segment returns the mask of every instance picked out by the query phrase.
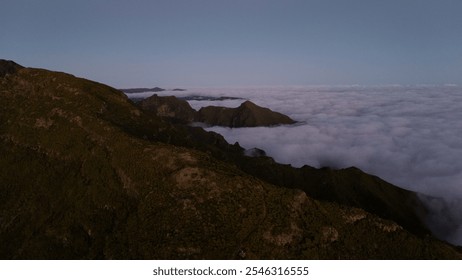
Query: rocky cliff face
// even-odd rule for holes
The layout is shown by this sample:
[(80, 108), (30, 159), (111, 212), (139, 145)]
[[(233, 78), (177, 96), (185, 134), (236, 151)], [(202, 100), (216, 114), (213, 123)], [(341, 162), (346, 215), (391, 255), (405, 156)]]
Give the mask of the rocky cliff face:
[[(397, 221), (374, 211), (399, 211), (399, 202), (394, 201), (397, 195), (410, 197), (411, 193), (390, 191), (388, 185), (357, 170), (346, 170), (339, 173), (308, 168), (302, 173), (288, 166), (279, 165), (267, 157), (250, 158), (242, 156), (242, 149), (237, 145), (230, 145), (219, 135), (169, 122), (142, 110), (127, 99), (123, 93), (104, 85), (65, 74), (25, 67), (0, 78), (0, 187), (0, 259), (225, 259), (316, 258), (329, 259), (462, 258), (457, 249), (432, 237), (425, 230), (415, 234), (407, 221)], [(385, 204), (369, 211), (357, 191), (358, 186)], [(290, 182), (289, 174), (299, 174)], [(403, 206), (402, 211), (407, 211), (409, 206)]]

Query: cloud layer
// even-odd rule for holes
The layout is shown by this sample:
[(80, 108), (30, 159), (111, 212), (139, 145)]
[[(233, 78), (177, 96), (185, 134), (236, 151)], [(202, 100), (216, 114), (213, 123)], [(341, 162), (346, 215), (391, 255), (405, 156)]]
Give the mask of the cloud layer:
[[(264, 150), (278, 162), (291, 164), (295, 166), (310, 165), (316, 167), (327, 166), (337, 168), (355, 166), (399, 186), (428, 195), (454, 200), (462, 200), (462, 87), (454, 86), (386, 86), (370, 87), (351, 86), (347, 87), (318, 87), (218, 88), (196, 89), (180, 93), (184, 95), (232, 96), (248, 98), (257, 104), (285, 114), (300, 122), (296, 125), (267, 128), (233, 128), (213, 127), (208, 129), (220, 133), (231, 143), (238, 142), (245, 148), (257, 147)], [(210, 104), (233, 107), (238, 106), (243, 100), (230, 100), (222, 102), (218, 101), (212, 102), (194, 101), (190, 104), (196, 109)], [(462, 239), (453, 236), (450, 241), (462, 243)], [(429, 203), (437, 211), (441, 210), (440, 206)], [(458, 211), (453, 217), (462, 216)], [(172, 93), (166, 92), (161, 95), (167, 95)], [(462, 224), (460, 217), (458, 223)]]

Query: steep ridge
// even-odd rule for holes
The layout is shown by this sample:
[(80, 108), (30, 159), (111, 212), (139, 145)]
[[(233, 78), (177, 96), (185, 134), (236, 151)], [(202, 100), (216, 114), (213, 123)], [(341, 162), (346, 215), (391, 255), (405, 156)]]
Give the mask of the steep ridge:
[(267, 157), (260, 157), (241, 161), (240, 168), (246, 172), (273, 184), (289, 188), (295, 188), (303, 190), (310, 196), (317, 199), (334, 202), (354, 207), (358, 207), (387, 219), (393, 220), (410, 231), (420, 236), (424, 236), (430, 232), (422, 221), (426, 214), (427, 210), (420, 200), (416, 193), (399, 188), (375, 176), (369, 175), (354, 167), (338, 170), (327, 168), (317, 169), (307, 166), (300, 168), (295, 168), (288, 165), (279, 164)]
[[(351, 259), (403, 258), (407, 259), (462, 258), (455, 248), (428, 235), (416, 235), (392, 220), (381, 218), (360, 208), (314, 199), (299, 189), (276, 186), (244, 172), (246, 168), (253, 169), (259, 165), (283, 168), (265, 157), (251, 158), (240, 156), (242, 149), (237, 145), (230, 145), (219, 135), (194, 128), (173, 124), (150, 113), (140, 110), (119, 91), (103, 85), (66, 74), (37, 69), (25, 68), (0, 78), (0, 169), (0, 259), (58, 259), (65, 258), (88, 259), (159, 259), (306, 258)], [(328, 183), (333, 186), (346, 179), (333, 176)], [(314, 185), (321, 179), (312, 176), (304, 178)], [(355, 178), (359, 172), (347, 172)]]

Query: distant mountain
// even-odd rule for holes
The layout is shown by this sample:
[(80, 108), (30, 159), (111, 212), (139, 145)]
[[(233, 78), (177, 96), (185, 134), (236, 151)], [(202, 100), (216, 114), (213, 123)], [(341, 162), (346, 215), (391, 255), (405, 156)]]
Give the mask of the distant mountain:
[(296, 122), (281, 113), (271, 111), (270, 109), (261, 107), (249, 101), (245, 101), (238, 108), (229, 108), (217, 106), (210, 106), (202, 108), (198, 111), (194, 110), (185, 100), (177, 98), (173, 96), (161, 97), (156, 94), (139, 102), (139, 105), (145, 110), (154, 112), (157, 116), (166, 117), (179, 120), (185, 122), (202, 122), (211, 125), (234, 127), (245, 127), (268, 126), (287, 124), (292, 124)]
[(188, 95), (190, 96), (180, 97), (177, 98), (187, 100), (189, 101), (191, 100), (200, 101), (216, 101), (233, 100), (237, 100), (244, 99), (239, 97), (223, 96), (218, 96), (220, 97), (213, 96), (195, 95)]
[(213, 125), (232, 127), (245, 127), (270, 126), (284, 124), (294, 124), (295, 121), (280, 113), (272, 111), (270, 109), (261, 107), (249, 101), (246, 101), (236, 108), (229, 108), (214, 106), (210, 106), (204, 107), (199, 110), (199, 120), (208, 124)]
[(157, 87), (153, 87), (155, 88), (136, 88), (122, 89), (118, 89), (121, 91), (129, 94), (136, 93), (153, 92), (160, 92), (165, 91), (165, 89)]
[(458, 248), (433, 238), (419, 218), (426, 213), (415, 193), (403, 190), (354, 168), (341, 170), (317, 169), (311, 167), (295, 168), (277, 163), (257, 149), (257, 157), (247, 157), (238, 143), (228, 144), (221, 135), (176, 123), (137, 106), (121, 92), (108, 86), (62, 73), (38, 69), (17, 67), (6, 61), (0, 61), (0, 69), (7, 69), (0, 79), (0, 242), (0, 259), (344, 259), (462, 259)]

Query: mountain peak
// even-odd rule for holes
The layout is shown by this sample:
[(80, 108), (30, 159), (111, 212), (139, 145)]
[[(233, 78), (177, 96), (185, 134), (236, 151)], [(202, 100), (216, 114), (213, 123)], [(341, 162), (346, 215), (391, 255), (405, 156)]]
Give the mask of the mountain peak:
[(248, 100), (246, 100), (246, 101), (242, 103), (239, 107), (243, 107), (252, 108), (259, 107), (259, 106), (252, 102)]
[(8, 74), (13, 74), (24, 67), (18, 64), (13, 61), (9, 60), (0, 59), (0, 77), (3, 77)]

